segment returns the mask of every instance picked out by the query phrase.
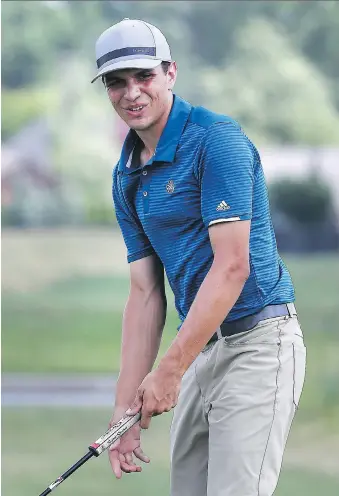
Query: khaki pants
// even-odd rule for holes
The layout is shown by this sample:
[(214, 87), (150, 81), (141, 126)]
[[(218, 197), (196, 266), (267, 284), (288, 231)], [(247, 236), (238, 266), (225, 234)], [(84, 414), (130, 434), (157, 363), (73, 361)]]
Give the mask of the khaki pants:
[(222, 339), (205, 347), (184, 376), (178, 402), (175, 409), (171, 429), (171, 496), (272, 496), (276, 487), (281, 467), (284, 449), (293, 418), (298, 405), (304, 382), (306, 354), (302, 333), (296, 315), (264, 320), (250, 331)]

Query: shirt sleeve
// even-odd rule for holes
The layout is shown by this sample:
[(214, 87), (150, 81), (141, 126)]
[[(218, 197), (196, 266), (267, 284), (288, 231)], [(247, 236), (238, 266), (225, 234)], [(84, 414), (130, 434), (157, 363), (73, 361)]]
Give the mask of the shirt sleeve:
[(239, 127), (229, 122), (219, 122), (212, 125), (207, 132), (203, 142), (198, 166), (201, 179), (201, 206), (203, 222), (207, 227), (220, 222), (242, 220), (249, 220), (252, 216), (252, 206), (254, 171), (255, 156), (250, 142)]
[(153, 254), (155, 251), (146, 235), (136, 214), (128, 206), (123, 195), (122, 189), (118, 180), (117, 166), (113, 172), (112, 194), (116, 217), (127, 249), (127, 259), (128, 263), (135, 261)]

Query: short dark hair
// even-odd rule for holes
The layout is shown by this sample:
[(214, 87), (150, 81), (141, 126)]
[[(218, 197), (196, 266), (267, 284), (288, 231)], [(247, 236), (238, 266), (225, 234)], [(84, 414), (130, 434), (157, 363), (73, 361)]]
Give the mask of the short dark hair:
[(164, 60), (161, 64), (164, 74), (165, 73), (166, 75), (171, 64), (171, 62), (165, 61)]

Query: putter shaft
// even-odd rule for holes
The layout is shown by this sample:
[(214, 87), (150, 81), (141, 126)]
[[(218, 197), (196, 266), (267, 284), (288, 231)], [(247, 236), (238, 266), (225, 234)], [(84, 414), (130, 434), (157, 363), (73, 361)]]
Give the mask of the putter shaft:
[(42, 496), (46, 496), (51, 493), (54, 488), (56, 487), (74, 472), (81, 466), (89, 459), (95, 454), (89, 451), (88, 453), (79, 460), (70, 468), (50, 485), (44, 492), (39, 495)]

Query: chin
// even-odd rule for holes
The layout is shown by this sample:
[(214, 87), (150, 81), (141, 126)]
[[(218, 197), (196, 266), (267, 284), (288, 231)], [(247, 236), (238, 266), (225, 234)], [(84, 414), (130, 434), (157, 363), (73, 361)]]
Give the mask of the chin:
[(153, 123), (147, 122), (136, 122), (134, 123), (132, 122), (128, 124), (130, 128), (136, 131), (144, 131), (150, 129), (153, 125)]

